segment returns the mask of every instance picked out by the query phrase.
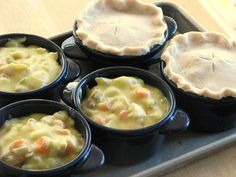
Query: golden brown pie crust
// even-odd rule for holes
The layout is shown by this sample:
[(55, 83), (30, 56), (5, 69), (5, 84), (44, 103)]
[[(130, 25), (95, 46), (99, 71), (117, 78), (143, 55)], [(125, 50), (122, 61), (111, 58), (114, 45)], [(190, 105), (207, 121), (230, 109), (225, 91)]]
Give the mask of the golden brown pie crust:
[(97, 0), (90, 3), (82, 12), (77, 19), (77, 27), (76, 34), (78, 38), (82, 40), (83, 45), (101, 52), (121, 56), (127, 55), (132, 56), (138, 56), (147, 54), (154, 45), (161, 44), (165, 41), (165, 33), (167, 26), (163, 20), (163, 16), (161, 8), (158, 7), (153, 4), (143, 2), (139, 0)]
[(177, 87), (187, 92), (194, 93), (198, 95), (215, 99), (219, 99), (230, 96), (232, 97), (236, 97), (236, 41), (233, 41), (227, 37), (225, 35), (213, 32), (188, 32), (188, 33), (176, 35), (162, 54), (161, 58), (166, 64), (164, 71), (165, 75), (172, 81), (177, 85)]

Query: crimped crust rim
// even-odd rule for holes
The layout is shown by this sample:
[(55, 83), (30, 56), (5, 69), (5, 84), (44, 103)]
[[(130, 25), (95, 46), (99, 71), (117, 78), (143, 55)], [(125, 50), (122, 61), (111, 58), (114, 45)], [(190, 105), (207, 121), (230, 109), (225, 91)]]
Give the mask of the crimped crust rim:
[(164, 19), (161, 8), (158, 7), (153, 4), (148, 3), (140, 1), (141, 0), (118, 0), (121, 3), (126, 4), (134, 3), (134, 7), (141, 7), (150, 8), (153, 10), (155, 9), (156, 14), (156, 18), (154, 19), (158, 21), (158, 23), (154, 25), (158, 27), (158, 29), (156, 35), (161, 36), (159, 37), (155, 37), (148, 39), (143, 45), (135, 46), (137, 47), (130, 46), (116, 47), (109, 45), (105, 44), (102, 42), (98, 40), (91, 37), (90, 32), (88, 32), (84, 30), (89, 24), (88, 22), (83, 19), (83, 15), (87, 14), (87, 13), (91, 7), (92, 8), (98, 4), (103, 3), (107, 1), (110, 3), (115, 3), (117, 0), (97, 0), (96, 1), (89, 3), (86, 8), (82, 11), (81, 15), (77, 18), (76, 22), (77, 22), (76, 36), (82, 41), (83, 45), (87, 46), (88, 48), (96, 50), (103, 53), (121, 56), (139, 56), (147, 54), (153, 46), (158, 45), (162, 45), (165, 41), (165, 33), (167, 29), (167, 26), (163, 19)]
[(165, 64), (164, 73), (168, 79), (175, 83), (176, 87), (183, 90), (183, 91), (193, 93), (199, 96), (208, 97), (217, 100), (219, 100), (225, 97), (232, 97), (236, 98), (236, 88), (224, 87), (219, 91), (213, 91), (206, 87), (200, 89), (195, 87), (182, 76), (174, 71), (172, 69), (170, 65), (171, 62), (176, 62), (175, 58), (171, 54), (176, 47), (177, 45), (181, 45), (181, 41), (184, 40), (190, 42), (194, 39), (202, 40), (202, 42), (206, 41), (210, 42), (213, 37), (218, 43), (216, 44), (224, 45), (225, 48), (236, 48), (236, 41), (233, 41), (230, 39), (225, 35), (215, 32), (188, 32), (188, 33), (176, 35), (171, 41), (168, 46), (163, 53), (161, 57), (161, 60), (165, 61)]

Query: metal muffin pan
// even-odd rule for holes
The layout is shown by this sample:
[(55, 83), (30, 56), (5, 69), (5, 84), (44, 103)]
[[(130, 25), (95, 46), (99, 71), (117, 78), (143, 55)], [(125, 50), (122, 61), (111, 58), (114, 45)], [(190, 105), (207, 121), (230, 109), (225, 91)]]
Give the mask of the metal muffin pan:
[[(87, 177), (126, 177), (130, 176), (135, 177), (156, 177), (164, 174), (187, 164), (193, 161), (211, 154), (219, 150), (227, 147), (233, 144), (236, 140), (236, 127), (229, 130), (218, 133), (206, 133), (194, 131), (189, 130), (179, 134), (173, 135), (166, 137), (164, 144), (158, 152), (150, 158), (140, 163), (134, 165), (124, 166), (115, 166), (106, 164), (98, 171), (88, 174), (82, 176)], [(156, 4), (161, 7), (163, 11), (164, 15), (172, 17), (176, 22), (178, 26), (178, 33), (184, 33), (190, 31), (205, 31), (205, 29), (194, 20), (192, 16), (187, 13), (184, 9), (175, 4), (165, 2)], [(95, 66), (92, 62), (84, 61), (77, 61), (82, 68), (82, 72), (81, 77), (94, 70), (103, 66)], [(50, 38), (60, 46), (64, 40), (72, 36), (72, 32), (69, 32)], [(142, 67), (160, 76), (159, 63), (152, 65), (148, 67)], [(122, 152), (119, 154), (122, 155)]]

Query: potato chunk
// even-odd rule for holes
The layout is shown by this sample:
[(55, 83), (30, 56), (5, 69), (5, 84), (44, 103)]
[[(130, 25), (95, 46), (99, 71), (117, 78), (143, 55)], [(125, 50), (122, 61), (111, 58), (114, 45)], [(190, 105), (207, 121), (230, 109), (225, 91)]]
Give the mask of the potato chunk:
[(7, 64), (0, 67), (0, 73), (6, 74), (7, 76), (11, 76), (19, 74), (21, 72), (23, 72), (27, 70), (27, 65), (23, 64), (18, 64), (10, 63), (12, 64)]

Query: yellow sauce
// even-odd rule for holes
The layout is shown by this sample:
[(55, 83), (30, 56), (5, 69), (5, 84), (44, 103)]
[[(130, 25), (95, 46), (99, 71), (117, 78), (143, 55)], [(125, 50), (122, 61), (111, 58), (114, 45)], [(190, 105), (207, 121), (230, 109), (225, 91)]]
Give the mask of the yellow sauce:
[(55, 52), (50, 52), (44, 48), (36, 46), (30, 46), (26, 47), (21, 44), (25, 40), (19, 39), (21, 40), (9, 40), (4, 47), (0, 47), (0, 91), (9, 92), (21, 92), (33, 90), (38, 89), (47, 85), (56, 79), (59, 74), (61, 70), (61, 67), (57, 61), (59, 55)]
[(64, 164), (72, 160), (79, 154), (82, 149), (84, 145), (84, 141), (81, 135), (74, 127), (74, 121), (69, 117), (67, 113), (63, 111), (59, 111), (52, 115), (38, 114), (34, 114), (17, 119), (7, 120), (0, 130), (0, 158), (7, 163), (24, 169), (47, 169), (59, 166)]
[(119, 129), (136, 129), (145, 127), (153, 124), (159, 121), (165, 117), (169, 109), (169, 104), (167, 98), (163, 95), (162, 91), (149, 85), (145, 84), (143, 80), (133, 77), (122, 76), (114, 79), (101, 78), (101, 77), (96, 78), (97, 85), (92, 88), (87, 90), (86, 98), (82, 102), (82, 109), (85, 114), (90, 118), (98, 123), (108, 127)]

